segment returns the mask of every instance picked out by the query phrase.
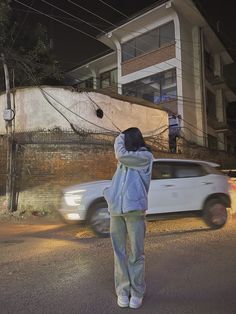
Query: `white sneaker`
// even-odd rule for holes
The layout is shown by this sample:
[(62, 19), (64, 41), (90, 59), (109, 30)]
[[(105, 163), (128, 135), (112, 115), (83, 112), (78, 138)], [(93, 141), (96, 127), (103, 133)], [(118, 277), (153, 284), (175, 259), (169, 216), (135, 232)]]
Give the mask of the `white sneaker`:
[(132, 296), (130, 299), (129, 306), (131, 308), (136, 309), (140, 307), (141, 307), (143, 298), (139, 298), (139, 297)]
[(129, 306), (129, 298), (127, 296), (123, 296), (122, 295), (118, 296), (117, 300), (117, 304), (121, 307), (124, 308)]

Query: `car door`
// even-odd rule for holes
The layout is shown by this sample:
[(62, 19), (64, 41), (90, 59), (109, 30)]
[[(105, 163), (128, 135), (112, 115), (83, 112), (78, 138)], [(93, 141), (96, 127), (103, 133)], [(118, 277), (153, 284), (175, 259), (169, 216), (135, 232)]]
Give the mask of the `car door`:
[(204, 169), (201, 164), (196, 163), (192, 162), (177, 162), (173, 164), (173, 176), (177, 179), (176, 190), (176, 194), (178, 197), (178, 201), (175, 206), (176, 211), (188, 211), (197, 210), (201, 209), (202, 204), (205, 199), (209, 193), (209, 185), (213, 183), (207, 179), (206, 173)]
[(175, 211), (177, 199), (176, 201), (176, 180), (174, 177), (172, 162), (164, 161), (154, 161), (153, 165), (152, 174), (152, 178), (149, 191), (148, 198), (148, 209), (147, 214), (166, 213)]
[(167, 162), (160, 162), (156, 161), (153, 165), (152, 181), (151, 182), (149, 194), (149, 205), (148, 214), (188, 211), (201, 209), (202, 201), (207, 193), (207, 189), (204, 183), (204, 177), (205, 173), (203, 167), (197, 163), (173, 161)]

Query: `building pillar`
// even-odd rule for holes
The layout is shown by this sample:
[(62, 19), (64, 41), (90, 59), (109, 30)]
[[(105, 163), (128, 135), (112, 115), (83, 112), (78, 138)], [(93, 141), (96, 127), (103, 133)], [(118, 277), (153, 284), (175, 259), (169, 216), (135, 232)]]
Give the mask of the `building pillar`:
[(196, 105), (195, 103), (196, 123), (196, 128), (193, 132), (198, 134), (196, 140), (199, 145), (203, 146), (207, 145), (206, 131), (207, 131), (206, 117), (205, 94), (205, 85), (203, 79), (203, 56), (202, 58), (203, 52), (201, 30), (199, 27), (195, 26), (192, 30), (193, 46), (193, 66), (195, 94), (195, 99)]
[(115, 45), (116, 49), (117, 61), (117, 88), (118, 94), (122, 94), (122, 89), (121, 78), (122, 74), (121, 72), (122, 54), (122, 50), (121, 45), (119, 41), (113, 34), (114, 33), (108, 33), (108, 37), (112, 40)]

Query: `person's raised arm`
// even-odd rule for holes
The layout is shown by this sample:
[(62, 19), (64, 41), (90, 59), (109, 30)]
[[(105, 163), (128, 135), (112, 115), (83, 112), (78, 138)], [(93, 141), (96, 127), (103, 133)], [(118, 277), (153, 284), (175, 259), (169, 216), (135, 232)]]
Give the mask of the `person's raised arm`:
[(123, 164), (128, 167), (135, 168), (144, 168), (149, 165), (152, 159), (152, 154), (144, 150), (138, 151), (127, 151), (125, 147), (125, 135), (121, 132), (117, 138), (116, 138), (114, 146), (115, 154), (116, 157), (118, 161), (119, 161)]

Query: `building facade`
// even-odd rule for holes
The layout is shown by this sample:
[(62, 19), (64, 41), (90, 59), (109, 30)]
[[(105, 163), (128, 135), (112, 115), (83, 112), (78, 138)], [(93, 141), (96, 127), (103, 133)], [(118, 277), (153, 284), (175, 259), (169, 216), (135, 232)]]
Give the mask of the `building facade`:
[(233, 60), (220, 40), (191, 0), (174, 0), (170, 1), (163, 1), (159, 4), (129, 19), (124, 23), (97, 38), (113, 51), (93, 60), (70, 71), (69, 74), (77, 80), (79, 88), (108, 89), (124, 95), (141, 98), (149, 101), (159, 108), (165, 109), (172, 116), (178, 117), (181, 136), (188, 142), (218, 150), (227, 150), (231, 140), (227, 124), (226, 112), (227, 104), (236, 101), (236, 96), (225, 83), (223, 70), (225, 65), (232, 64)]

